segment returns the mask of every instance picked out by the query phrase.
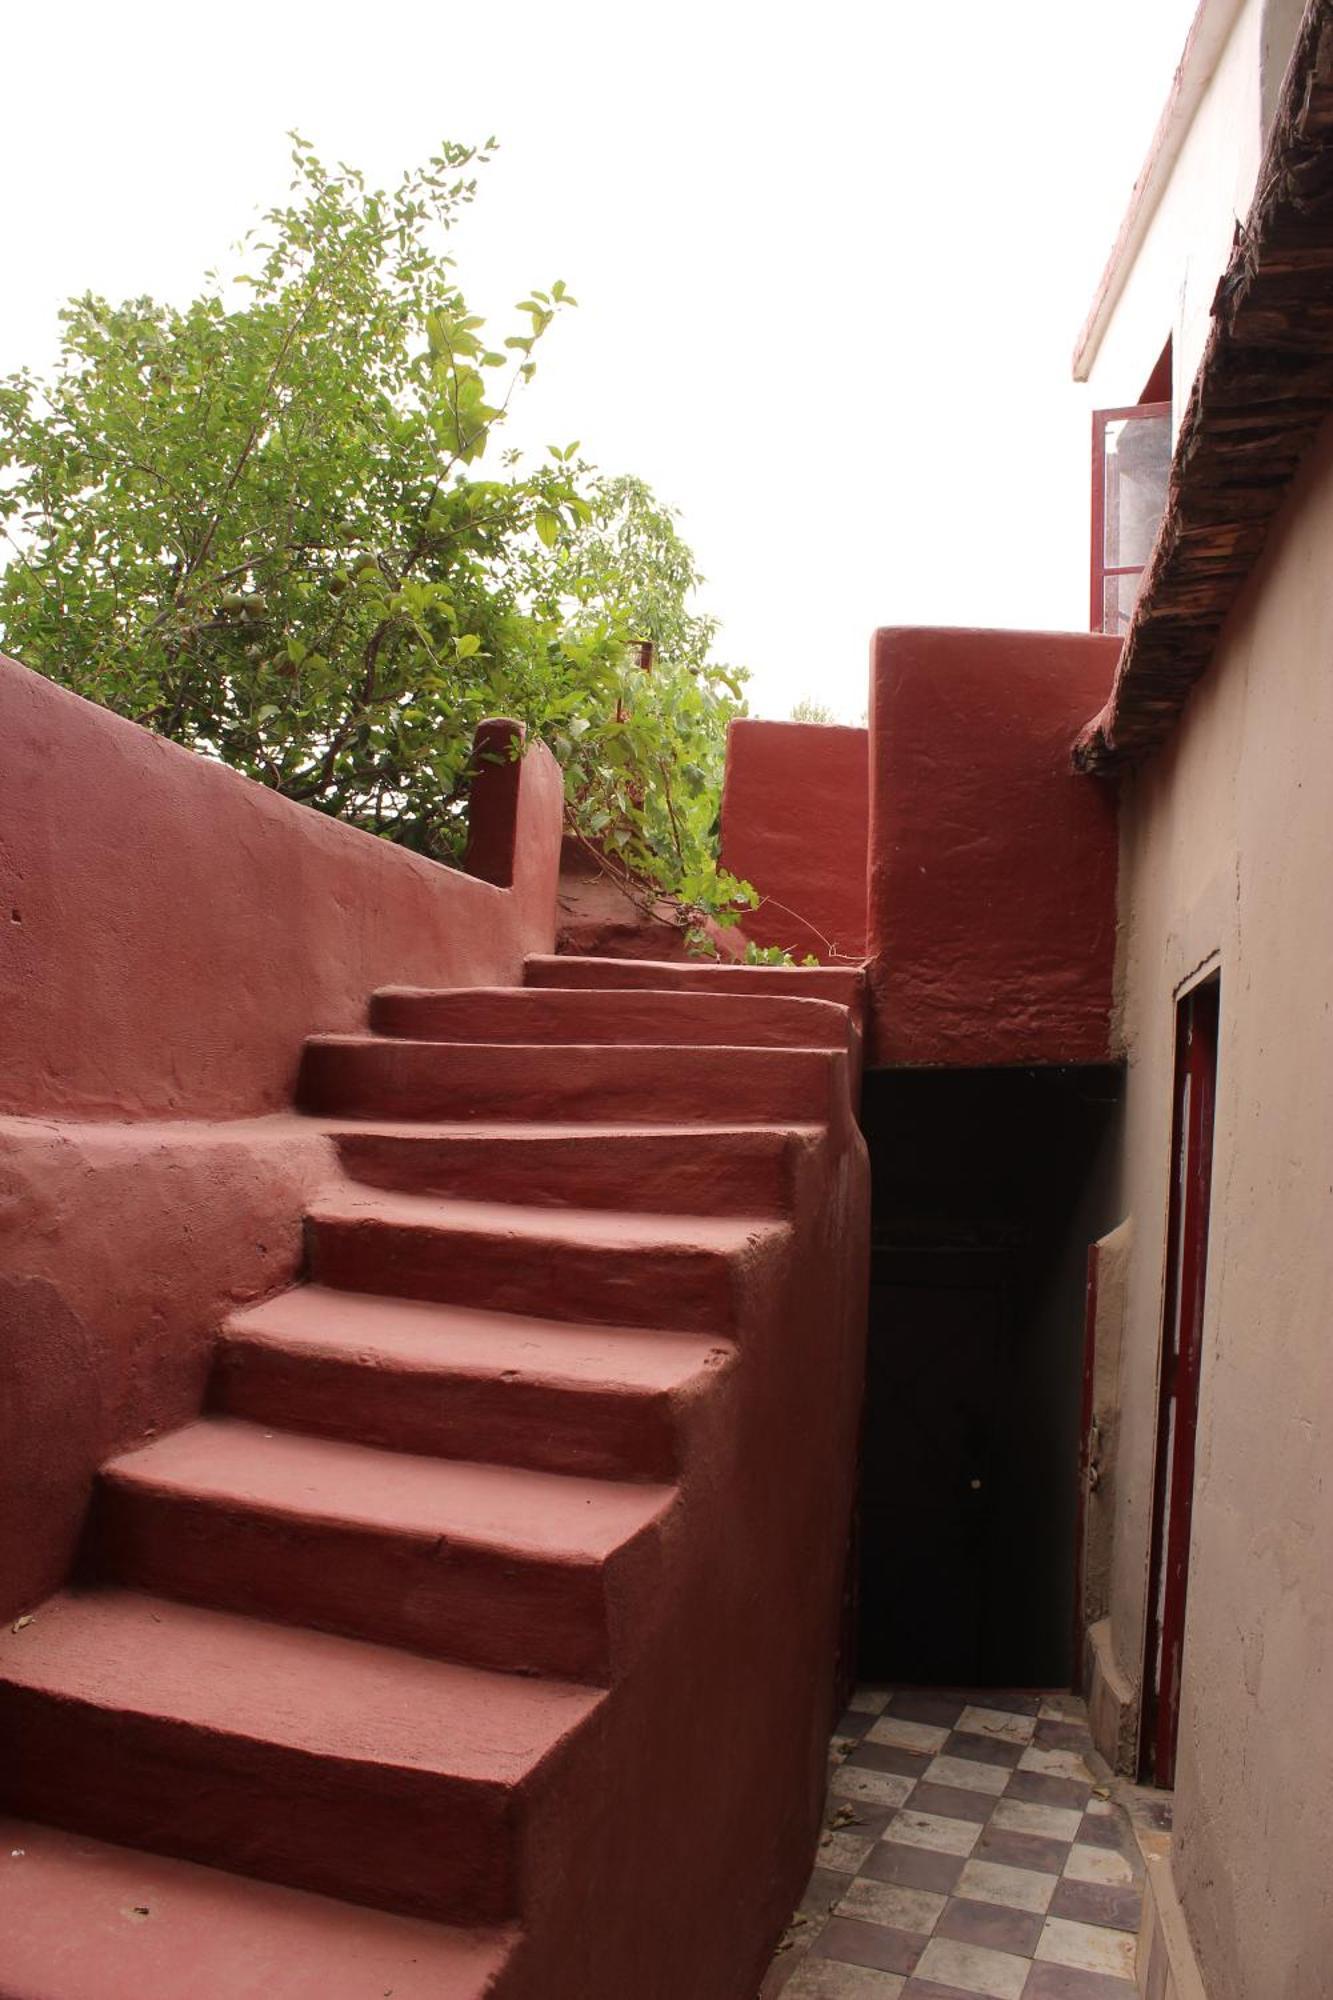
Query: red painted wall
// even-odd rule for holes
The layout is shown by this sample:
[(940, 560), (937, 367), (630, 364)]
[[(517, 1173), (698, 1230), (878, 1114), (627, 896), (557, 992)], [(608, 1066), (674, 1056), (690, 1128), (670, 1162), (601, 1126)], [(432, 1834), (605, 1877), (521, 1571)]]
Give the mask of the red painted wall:
[(502, 766), (489, 767), (487, 781), (512, 789), (517, 821), (512, 891), (440, 866), (287, 800), (220, 765), (164, 741), (10, 662), (0, 660), (0, 1020), (0, 1110), (78, 1115), (241, 1116), (288, 1105), (305, 1035), (362, 1027), (369, 991), (385, 983), (466, 984), (516, 981), (525, 952), (551, 949), (561, 813), (561, 773), (540, 745), (521, 760), (517, 786)]
[(746, 720), (733, 722), (729, 731), (722, 814), (721, 855), (723, 867), (753, 884), (765, 901), (743, 921), (745, 934), (761, 945), (777, 945), (830, 962), (864, 957), (866, 938), (866, 867), (869, 779), (867, 730), (848, 727)]
[(877, 632), (872, 661), (869, 908), (872, 1004), (871, 1062), (879, 1066), (972, 1066), (1092, 1063), (1108, 1057), (1116, 922), (1116, 795), (1105, 783), (1074, 774), (1069, 750), (1080, 728), (1107, 698), (1120, 641), (1091, 635), (904, 628)]
[(200, 1406), (217, 1327), (227, 1310), (292, 1283), (302, 1263), (302, 1212), (313, 1194), (337, 1173), (332, 1146), (312, 1120), (281, 1116), (236, 1121), (74, 1121), (0, 1116), (0, 1623), (57, 1589), (74, 1555), (95, 1470), (107, 1455), (190, 1420)]
[(216, 1325), (229, 1307), (291, 1283), (302, 1259), (301, 1215), (313, 1192), (337, 1173), (331, 1142), (289, 1106), (307, 1033), (364, 1028), (371, 989), (387, 983), (460, 984), (517, 981), (524, 952), (551, 948), (562, 812), (561, 773), (543, 748), (479, 777), (477, 862), (512, 889), (441, 867), (321, 816), (0, 660), (0, 1618), (46, 1595), (68, 1570), (95, 1467), (113, 1450), (184, 1421), (198, 1409)]

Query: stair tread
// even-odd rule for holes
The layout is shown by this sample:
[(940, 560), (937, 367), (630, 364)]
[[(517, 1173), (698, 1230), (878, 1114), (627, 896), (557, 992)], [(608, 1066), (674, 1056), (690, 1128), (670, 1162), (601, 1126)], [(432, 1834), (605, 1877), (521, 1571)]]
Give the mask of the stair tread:
[[(504, 985), (437, 987), (387, 984), (374, 990), (373, 999), (391, 998), (458, 1000), (508, 1006), (520, 1011), (553, 1003), (574, 1006), (598, 989)], [(718, 1008), (721, 1013), (736, 1011), (736, 1003), (788, 1003), (799, 1013), (810, 1009), (810, 1019), (839, 1007), (840, 1003), (816, 998), (795, 990), (785, 994), (760, 985), (751, 992), (710, 991), (667, 984), (660, 987), (636, 986), (632, 991), (635, 1002), (659, 1000), (676, 1007), (686, 1016)], [(744, 972), (784, 968), (727, 968)], [(807, 975), (817, 968), (804, 968)], [(801, 968), (790, 969), (799, 976)]]
[(608, 1120), (489, 1119), (485, 1118), (412, 1120), (366, 1116), (354, 1118), (318, 1113), (302, 1113), (303, 1118), (333, 1136), (387, 1136), (417, 1140), (465, 1138), (520, 1143), (527, 1141), (601, 1141), (609, 1139), (633, 1139), (649, 1144), (685, 1139), (701, 1142), (739, 1137), (750, 1143), (762, 1138), (777, 1147), (790, 1138), (819, 1139), (825, 1128), (815, 1120), (789, 1119), (647, 1122), (622, 1117)]
[(389, 1191), (357, 1187), (324, 1192), (308, 1205), (309, 1218), (322, 1223), (377, 1221), (400, 1226), (434, 1228), (443, 1233), (484, 1231), (498, 1237), (546, 1242), (557, 1239), (589, 1248), (655, 1248), (666, 1244), (733, 1252), (786, 1231), (788, 1223), (766, 1216), (708, 1216), (518, 1204)]
[(582, 988), (632, 987), (637, 990), (685, 991), (716, 986), (720, 990), (785, 993), (797, 998), (804, 990), (830, 994), (842, 992), (849, 996), (848, 1004), (859, 1001), (865, 986), (864, 964), (849, 966), (753, 966), (730, 961), (678, 961), (557, 953), (529, 955), (525, 962), (525, 980), (529, 984), (547, 987)]
[(0, 1990), (12, 2000), (229, 2000), (359, 2000), (391, 1990), (398, 2000), (482, 2000), (513, 1950), (515, 1935), (507, 1930), (465, 1930), (391, 1913), (6, 1816), (0, 1825)]
[(516, 1060), (523, 1052), (556, 1058), (573, 1049), (611, 1060), (639, 1056), (681, 1058), (691, 1055), (711, 1056), (730, 1062), (746, 1057), (776, 1068), (822, 1068), (846, 1051), (817, 1044), (726, 1043), (692, 1039), (683, 1043), (648, 1040), (617, 1042), (536, 1036), (531, 1040), (494, 1040), (385, 1034), (368, 1031), (312, 1034), (305, 1046), (316, 1049), (363, 1049), (369, 1047), (389, 1051), (428, 1050), (441, 1054), (453, 1052), (475, 1060), (488, 1052), (497, 1067)]
[(229, 1317), (225, 1335), (321, 1356), (352, 1355), (369, 1365), (434, 1374), (454, 1372), (598, 1389), (668, 1392), (692, 1380), (702, 1369), (734, 1352), (724, 1339), (700, 1335), (544, 1319), (472, 1307), (348, 1292), (312, 1284), (299, 1286)]
[(599, 973), (622, 971), (627, 967), (646, 976), (657, 973), (670, 977), (683, 974), (707, 977), (721, 974), (770, 975), (776, 977), (811, 977), (831, 980), (856, 980), (864, 977), (865, 960), (847, 965), (752, 965), (743, 961), (718, 958), (664, 959), (625, 958), (609, 955), (552, 953), (531, 953), (525, 961), (526, 968), (567, 970), (573, 967), (589, 968)]
[(849, 1034), (849, 1006), (826, 997), (759, 987), (744, 992), (695, 986), (645, 987), (494, 986), (457, 988), (383, 987), (372, 996), (370, 1019), (375, 1030), (394, 1037), (593, 1046), (698, 1046), (716, 1042), (739, 1046), (846, 1047)]
[(521, 1784), (605, 1698), (600, 1690), (567, 1682), (489, 1671), (301, 1627), (274, 1623), (111, 1587), (62, 1592), (42, 1605), (29, 1624), (0, 1631), (0, 1683), (116, 1713), (147, 1717), (358, 1765), (386, 1766), (499, 1788)]
[(597, 1564), (650, 1525), (674, 1498), (674, 1488), (417, 1455), (298, 1432), (266, 1430), (243, 1419), (213, 1416), (201, 1419), (107, 1463), (101, 1476), (118, 1486), (361, 1526), (420, 1539), (478, 1543), (570, 1564)]

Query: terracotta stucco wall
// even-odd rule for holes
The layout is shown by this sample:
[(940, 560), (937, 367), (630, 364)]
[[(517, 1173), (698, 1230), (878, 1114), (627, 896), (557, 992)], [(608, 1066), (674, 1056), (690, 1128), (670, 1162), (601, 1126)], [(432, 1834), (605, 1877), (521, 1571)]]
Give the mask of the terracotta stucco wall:
[(829, 962), (862, 958), (866, 942), (866, 867), (868, 816), (868, 731), (846, 726), (740, 720), (729, 729), (721, 829), (722, 866), (755, 887), (764, 901), (743, 920), (744, 933), (760, 945), (780, 947)]
[(8, 661), (0, 661), (0, 1020), (0, 1111), (106, 1116), (244, 1116), (288, 1103), (304, 1035), (362, 1027), (369, 991), (380, 983), (505, 983), (518, 979), (524, 952), (551, 949), (561, 806), (559, 770), (541, 747), (524, 759), (513, 805), (520, 819), (514, 889), (504, 890), (418, 857), (285, 799), (225, 768), (172, 745)]
[(305, 1035), (364, 1027), (370, 989), (382, 983), (466, 984), (516, 981), (525, 951), (550, 949), (561, 818), (561, 774), (543, 750), (481, 783), (502, 795), (482, 817), (476, 862), (515, 884), (507, 890), (425, 861), (300, 807), (0, 660), (0, 1619), (42, 1598), (63, 1578), (75, 1547), (94, 1468), (112, 1450), (186, 1420), (199, 1406), (215, 1328), (229, 1306), (285, 1286), (301, 1266), (301, 1209), (335, 1164), (318, 1125), (288, 1109)]
[(1173, 1869), (1211, 2000), (1310, 2000), (1327, 1989), (1333, 1931), (1326, 1819), (1333, 1774), (1333, 1473), (1333, 697), (1333, 431), (1326, 431), (1170, 745), (1122, 788), (1120, 1027), (1130, 1057), (1122, 1204), (1134, 1228), (1126, 1304), (1111, 1614), (1114, 1661), (1136, 1691), (1141, 1677), (1169, 1149), (1174, 1010), (1178, 991), (1211, 962), (1221, 966), (1221, 1038), (1193, 1541), (1187, 1618)]
[(976, 1066), (1099, 1063), (1108, 1054), (1115, 940), (1116, 824), (1114, 793), (1072, 771), (1068, 749), (1081, 724), (1107, 697), (1119, 652), (1119, 640), (1083, 634), (902, 628), (876, 633), (872, 665), (869, 940), (873, 1064), (888, 1066)]

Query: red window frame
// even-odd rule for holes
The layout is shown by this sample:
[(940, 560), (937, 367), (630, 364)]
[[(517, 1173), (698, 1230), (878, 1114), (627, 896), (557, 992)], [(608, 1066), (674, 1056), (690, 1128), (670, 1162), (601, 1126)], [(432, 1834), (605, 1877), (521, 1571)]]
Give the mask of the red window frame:
[(1111, 423), (1127, 419), (1171, 418), (1172, 402), (1167, 400), (1099, 410), (1092, 412), (1092, 476), (1090, 629), (1098, 634), (1105, 631), (1105, 583), (1108, 578), (1125, 575), (1141, 575), (1145, 565), (1108, 566), (1105, 562), (1106, 454), (1106, 432)]

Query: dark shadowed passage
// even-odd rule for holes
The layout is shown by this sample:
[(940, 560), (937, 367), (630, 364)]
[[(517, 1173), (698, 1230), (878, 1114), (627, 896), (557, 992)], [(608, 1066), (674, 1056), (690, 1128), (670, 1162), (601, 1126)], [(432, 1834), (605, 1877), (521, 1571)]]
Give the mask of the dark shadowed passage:
[(1115, 1220), (1111, 1161), (1120, 1085), (1118, 1070), (1106, 1068), (877, 1072), (866, 1078), (862, 1115), (872, 1158), (874, 1218), (869, 1346), (859, 1531), (859, 1673), (864, 1678), (923, 1685), (1060, 1686), (1070, 1682), (1077, 1463), (1087, 1245)]

